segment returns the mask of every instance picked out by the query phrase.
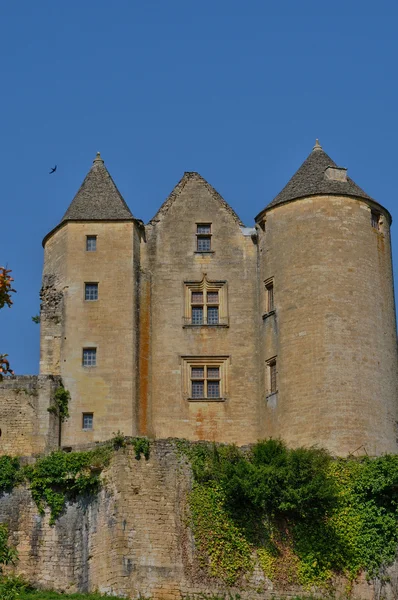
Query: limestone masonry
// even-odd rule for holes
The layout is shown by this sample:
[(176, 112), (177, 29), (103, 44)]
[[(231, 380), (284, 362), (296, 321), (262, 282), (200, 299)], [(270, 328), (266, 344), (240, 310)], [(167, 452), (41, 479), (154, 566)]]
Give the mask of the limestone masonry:
[[(318, 144), (279, 195), (256, 216), (255, 227), (245, 227), (229, 204), (196, 172), (186, 173), (148, 225), (132, 215), (99, 155), (60, 223), (44, 239), (44, 263), (41, 314), (41, 353), (39, 378), (13, 378), (0, 385), (0, 453), (29, 454), (110, 439), (117, 430), (126, 435), (144, 435), (158, 439), (171, 437), (247, 444), (266, 437), (281, 437), (290, 446), (318, 444), (336, 455), (397, 452), (398, 391), (396, 326), (392, 272), (389, 212), (357, 186), (328, 156)], [(61, 425), (47, 410), (60, 380), (70, 393), (69, 419)]]

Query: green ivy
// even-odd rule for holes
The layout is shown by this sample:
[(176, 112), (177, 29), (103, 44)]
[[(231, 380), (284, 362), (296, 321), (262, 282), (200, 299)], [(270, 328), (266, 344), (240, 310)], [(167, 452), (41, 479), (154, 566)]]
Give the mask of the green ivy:
[(61, 385), (57, 388), (54, 394), (54, 404), (48, 408), (48, 412), (52, 413), (59, 417), (61, 422), (64, 422), (69, 416), (69, 412), (68, 408), (70, 399), (70, 392)]
[(112, 446), (103, 446), (94, 450), (83, 452), (72, 452), (68, 453), (57, 451), (37, 460), (33, 466), (25, 467), (25, 476), (28, 481), (33, 498), (41, 514), (44, 514), (44, 506), (48, 505), (51, 511), (50, 524), (54, 524), (56, 519), (64, 509), (66, 501), (75, 499), (80, 495), (91, 495), (97, 493), (101, 482), (100, 476), (101, 472), (109, 463), (112, 453)]
[(177, 449), (190, 461), (195, 482), (189, 500), (193, 530), (202, 563), (210, 574), (232, 584), (257, 561), (267, 577), (276, 582), (299, 583), (307, 587), (327, 585), (336, 574), (344, 574), (350, 582), (363, 570), (371, 577), (377, 576), (384, 566), (393, 563), (398, 547), (398, 455), (388, 455), (374, 459), (332, 459), (326, 452), (316, 449), (288, 449), (280, 440), (267, 440), (256, 444), (249, 450), (243, 451), (233, 446), (177, 441)]
[(16, 549), (10, 546), (8, 542), (8, 527), (4, 524), (0, 524), (0, 573), (1, 575), (4, 566), (11, 564), (15, 564), (17, 559), (17, 553)]
[(219, 577), (227, 584), (233, 584), (239, 575), (251, 570), (251, 550), (249, 544), (240, 528), (231, 520), (225, 507), (225, 495), (221, 487), (214, 483), (202, 485), (194, 482), (189, 502), (192, 519), (193, 530), (198, 550), (199, 559), (202, 565), (208, 568), (211, 575)]
[(6, 455), (1, 457), (0, 458), (0, 494), (6, 492), (11, 491), (13, 487), (17, 484), (20, 478), (21, 473), (20, 468), (20, 464), (19, 460), (20, 459)]
[(140, 461), (141, 453), (147, 461), (150, 456), (150, 443), (147, 437), (137, 437), (132, 438), (131, 443), (135, 451), (135, 458)]

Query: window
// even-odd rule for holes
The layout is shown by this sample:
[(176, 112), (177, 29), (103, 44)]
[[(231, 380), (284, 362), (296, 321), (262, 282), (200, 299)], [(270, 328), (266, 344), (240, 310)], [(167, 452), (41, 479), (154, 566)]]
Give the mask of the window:
[(226, 294), (226, 282), (214, 282), (207, 280), (205, 273), (201, 282), (185, 282), (185, 289), (186, 299), (185, 306), (184, 325), (194, 325), (198, 326), (207, 325), (211, 326), (228, 324)]
[(183, 365), (183, 393), (186, 398), (193, 401), (197, 400), (210, 401), (224, 401), (228, 393), (227, 386), (227, 379), (228, 357), (182, 357)]
[(376, 230), (380, 230), (380, 213), (379, 213), (375, 211), (371, 211), (371, 223), (372, 227), (376, 229)]
[(91, 251), (89, 252), (96, 251), (96, 246), (97, 236), (95, 235), (90, 235), (86, 236), (86, 251)]
[(84, 367), (92, 367), (96, 366), (96, 348), (84, 348), (83, 351), (83, 356), (82, 363)]
[(265, 303), (265, 313), (269, 313), (275, 310), (274, 303), (274, 285), (273, 280), (269, 280), (265, 282), (265, 292), (266, 296)]
[(85, 283), (85, 300), (88, 301), (93, 301), (98, 300), (98, 283)]
[(93, 413), (83, 413), (82, 418), (82, 426), (83, 430), (92, 430), (93, 428)]
[(277, 365), (276, 358), (272, 358), (267, 362), (268, 378), (268, 393), (269, 395), (274, 394), (278, 391), (277, 388)]
[(220, 368), (205, 365), (201, 367), (195, 366), (191, 366), (191, 398), (220, 398)]
[(210, 325), (217, 325), (219, 322), (219, 308), (218, 291), (207, 291), (199, 292), (191, 290), (191, 312), (192, 318), (191, 325), (201, 325), (205, 324)]
[(201, 252), (211, 252), (211, 224), (197, 224), (196, 239), (197, 237), (196, 247), (196, 251), (200, 253)]

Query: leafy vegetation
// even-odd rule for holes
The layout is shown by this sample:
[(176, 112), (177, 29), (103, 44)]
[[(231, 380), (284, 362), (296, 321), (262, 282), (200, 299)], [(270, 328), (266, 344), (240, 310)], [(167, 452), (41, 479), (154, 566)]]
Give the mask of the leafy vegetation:
[(109, 446), (103, 446), (94, 450), (83, 452), (72, 452), (68, 453), (57, 451), (37, 460), (33, 466), (26, 467), (24, 473), (28, 481), (33, 498), (41, 514), (44, 514), (44, 505), (49, 506), (51, 512), (50, 524), (54, 524), (56, 519), (62, 512), (67, 501), (72, 501), (80, 495), (92, 495), (98, 492), (101, 481), (100, 476), (102, 471), (109, 463), (113, 449)]
[(47, 409), (50, 412), (54, 414), (59, 417), (60, 421), (63, 422), (69, 417), (69, 412), (68, 408), (70, 399), (70, 392), (63, 387), (61, 384), (57, 389), (54, 394), (54, 404)]
[(207, 568), (209, 573), (230, 584), (249, 573), (256, 560), (267, 577), (279, 584), (326, 585), (335, 574), (342, 574), (352, 581), (363, 569), (372, 577), (377, 576), (382, 568), (394, 560), (398, 546), (398, 456), (385, 456), (375, 459), (333, 459), (324, 451), (317, 449), (288, 449), (280, 440), (267, 440), (256, 444), (246, 452), (231, 445), (218, 446), (205, 443), (190, 444), (183, 441), (176, 442), (178, 447), (190, 460), (194, 477), (194, 483), (189, 502), (192, 525), (201, 564)]
[[(83, 452), (70, 452), (56, 451), (46, 456), (40, 458), (33, 464), (21, 468), (18, 458), (7, 456), (0, 457), (0, 494), (11, 490), (16, 485), (23, 482), (28, 482), (34, 500), (40, 513), (44, 514), (45, 506), (50, 507), (50, 524), (54, 524), (56, 519), (63, 511), (67, 501), (73, 501), (79, 496), (96, 494), (101, 486), (101, 473), (108, 465), (115, 450), (128, 445), (132, 445), (135, 451), (135, 457), (138, 461), (142, 454), (149, 459), (150, 445), (148, 438), (127, 438), (118, 435), (108, 443), (91, 450)], [(65, 414), (60, 407), (61, 417)]]
[(12, 489), (19, 481), (21, 473), (19, 460), (20, 459), (6, 455), (1, 457), (0, 458), (0, 494), (2, 493), (11, 491)]
[[(10, 276), (11, 270), (7, 269), (4, 267), (0, 267), (0, 310), (6, 305), (11, 308), (13, 302), (11, 298), (11, 294), (17, 292), (12, 286), (13, 278)], [(7, 354), (0, 354), (0, 381), (2, 381), (3, 377), (9, 375), (13, 375), (14, 373), (10, 367)]]

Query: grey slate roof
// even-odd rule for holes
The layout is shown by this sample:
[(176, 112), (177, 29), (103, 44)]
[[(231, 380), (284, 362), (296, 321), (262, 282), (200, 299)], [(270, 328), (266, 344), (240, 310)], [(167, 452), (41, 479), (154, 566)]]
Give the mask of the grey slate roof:
[(130, 220), (134, 218), (131, 212), (123, 198), (104, 164), (99, 152), (98, 152), (92, 166), (62, 219), (60, 223), (70, 220), (80, 220), (84, 221), (91, 220)]
[(310, 154), (301, 166), (282, 190), (266, 207), (266, 210), (274, 206), (300, 198), (316, 195), (336, 195), (351, 196), (365, 199), (375, 201), (362, 190), (353, 180), (348, 177), (346, 181), (339, 181), (328, 179), (324, 173), (328, 166), (337, 167), (336, 163), (323, 151), (317, 140), (316, 144)]

